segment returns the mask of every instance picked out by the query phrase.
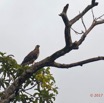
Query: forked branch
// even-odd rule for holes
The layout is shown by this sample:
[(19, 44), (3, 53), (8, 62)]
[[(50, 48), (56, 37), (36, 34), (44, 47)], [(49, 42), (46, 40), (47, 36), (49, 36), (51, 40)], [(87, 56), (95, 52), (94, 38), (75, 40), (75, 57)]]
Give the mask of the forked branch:
[(71, 26), (73, 24), (81, 18), (90, 10), (94, 7), (98, 5), (98, 2), (95, 2), (95, 0), (92, 0), (92, 3), (86, 7), (83, 11), (71, 20), (70, 21)]
[(78, 46), (82, 44), (82, 43), (85, 39), (86, 37), (89, 33), (96, 25), (103, 24), (104, 22), (104, 20), (100, 20), (98, 21), (94, 20), (91, 25), (85, 32), (77, 43), (78, 45)]

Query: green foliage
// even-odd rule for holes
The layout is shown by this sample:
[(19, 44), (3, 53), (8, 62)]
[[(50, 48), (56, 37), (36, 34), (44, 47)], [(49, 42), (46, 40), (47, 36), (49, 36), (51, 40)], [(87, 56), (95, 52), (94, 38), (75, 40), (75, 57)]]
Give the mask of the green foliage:
[[(27, 80), (22, 85), (18, 90), (17, 92), (16, 90), (16, 95), (14, 99), (13, 98), (12, 103), (22, 102), (23, 103), (53, 103), (54, 100), (55, 102), (55, 97), (58, 93), (57, 89), (58, 89), (55, 85), (55, 80), (51, 73), (50, 74), (50, 69), (48, 66), (47, 68), (43, 68), (36, 73), (35, 73)], [(0, 91), (0, 96), (2, 95), (2, 91), (4, 91), (12, 82), (13, 84), (13, 81), (21, 75), (25, 70), (31, 68), (28, 66), (22, 66), (18, 64), (17, 63), (15, 59), (13, 59), (13, 55), (10, 55), (6, 56), (6, 53), (4, 53), (0, 52), (0, 87), (1, 93)]]
[(16, 78), (16, 74), (18, 69), (16, 69), (20, 67), (15, 60), (15, 59), (12, 58), (12, 55), (5, 56), (5, 53), (0, 52), (0, 88), (3, 88), (4, 89), (10, 85)]

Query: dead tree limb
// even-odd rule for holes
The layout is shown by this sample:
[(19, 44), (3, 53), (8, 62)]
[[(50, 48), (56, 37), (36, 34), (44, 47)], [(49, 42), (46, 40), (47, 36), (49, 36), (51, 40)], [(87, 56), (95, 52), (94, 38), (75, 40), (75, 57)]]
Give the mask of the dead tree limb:
[(70, 30), (71, 26), (69, 22), (69, 20), (66, 13), (67, 13), (68, 8), (69, 4), (67, 4), (64, 8), (62, 12), (59, 16), (61, 16), (64, 22), (65, 26), (65, 38), (66, 46), (70, 47), (72, 44), (71, 33), (70, 32), (71, 28)]
[(92, 3), (86, 7), (83, 11), (71, 20), (69, 21), (70, 23), (71, 26), (73, 24), (81, 18), (90, 10), (94, 7), (98, 5), (98, 2), (95, 2), (95, 0), (92, 0)]
[(85, 32), (77, 43), (78, 46), (82, 44), (82, 43), (85, 39), (86, 37), (89, 33), (96, 25), (103, 24), (104, 22), (104, 20), (100, 20), (98, 21), (94, 20), (91, 25)]
[(102, 60), (104, 60), (104, 56), (98, 56), (100, 57), (96, 57), (88, 59), (81, 61), (79, 61), (74, 63), (68, 64), (63, 64), (54, 62), (52, 65), (53, 67), (62, 68), (69, 68), (77, 66), (83, 66), (85, 64), (97, 61)]

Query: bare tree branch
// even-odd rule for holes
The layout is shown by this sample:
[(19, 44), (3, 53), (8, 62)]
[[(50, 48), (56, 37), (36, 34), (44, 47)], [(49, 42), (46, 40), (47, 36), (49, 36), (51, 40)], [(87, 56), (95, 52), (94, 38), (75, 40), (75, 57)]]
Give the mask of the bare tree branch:
[(95, 22), (93, 22), (91, 26), (87, 29), (78, 42), (78, 46), (79, 44), (80, 46), (85, 39), (88, 33), (94, 28), (95, 24)]
[(69, 26), (70, 25), (69, 22), (68, 18), (66, 14), (69, 6), (69, 4), (67, 4), (63, 9), (62, 13), (59, 14), (59, 16), (61, 16), (65, 24), (65, 26)]
[(83, 26), (86, 32), (87, 29), (83, 19), (83, 16), (81, 19)]
[(92, 23), (92, 24), (85, 32), (82, 36), (80, 40), (78, 41), (78, 45), (81, 45), (83, 41), (84, 41), (86, 37), (89, 33), (95, 26), (99, 24), (103, 24), (104, 22), (104, 20), (95, 21), (95, 19)]
[(97, 0), (92, 0), (92, 5), (98, 5), (98, 2), (94, 2)]
[(104, 57), (102, 56), (98, 56), (100, 57), (96, 57), (88, 59), (81, 61), (69, 64), (63, 64), (54, 62), (51, 66), (59, 68), (69, 68), (77, 66), (83, 66), (85, 64), (97, 61), (102, 60), (104, 60)]
[(104, 18), (103, 20), (95, 21), (95, 25), (103, 24), (104, 22)]
[(84, 16), (89, 10), (93, 8), (93, 7), (98, 5), (98, 2), (95, 2), (95, 0), (92, 0), (92, 4), (87, 6), (83, 11), (71, 20), (69, 21), (71, 26), (73, 23), (74, 25), (74, 23)]
[(96, 20), (101, 19), (104, 15), (104, 14), (100, 16), (101, 17), (96, 18)]
[(71, 26), (69, 22), (68, 18), (66, 14), (68, 9), (69, 4), (67, 4), (63, 9), (62, 13), (58, 16), (61, 16), (64, 22), (65, 26), (65, 38), (66, 46), (70, 46), (69, 47), (72, 45), (71, 32), (70, 34), (71, 29), (70, 31)]
[(71, 27), (72, 30), (77, 34), (83, 34), (83, 30), (82, 32), (78, 32)]
[(95, 17), (94, 14), (93, 9), (91, 9), (93, 19), (94, 21)]

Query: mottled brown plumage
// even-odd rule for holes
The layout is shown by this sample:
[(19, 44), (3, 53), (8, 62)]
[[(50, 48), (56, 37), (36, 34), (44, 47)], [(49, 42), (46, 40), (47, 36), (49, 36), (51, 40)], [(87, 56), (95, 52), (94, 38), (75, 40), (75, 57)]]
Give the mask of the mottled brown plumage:
[(31, 64), (38, 58), (39, 54), (39, 47), (41, 46), (37, 45), (36, 45), (35, 49), (32, 51), (26, 56), (21, 64), (22, 65), (27, 65)]

